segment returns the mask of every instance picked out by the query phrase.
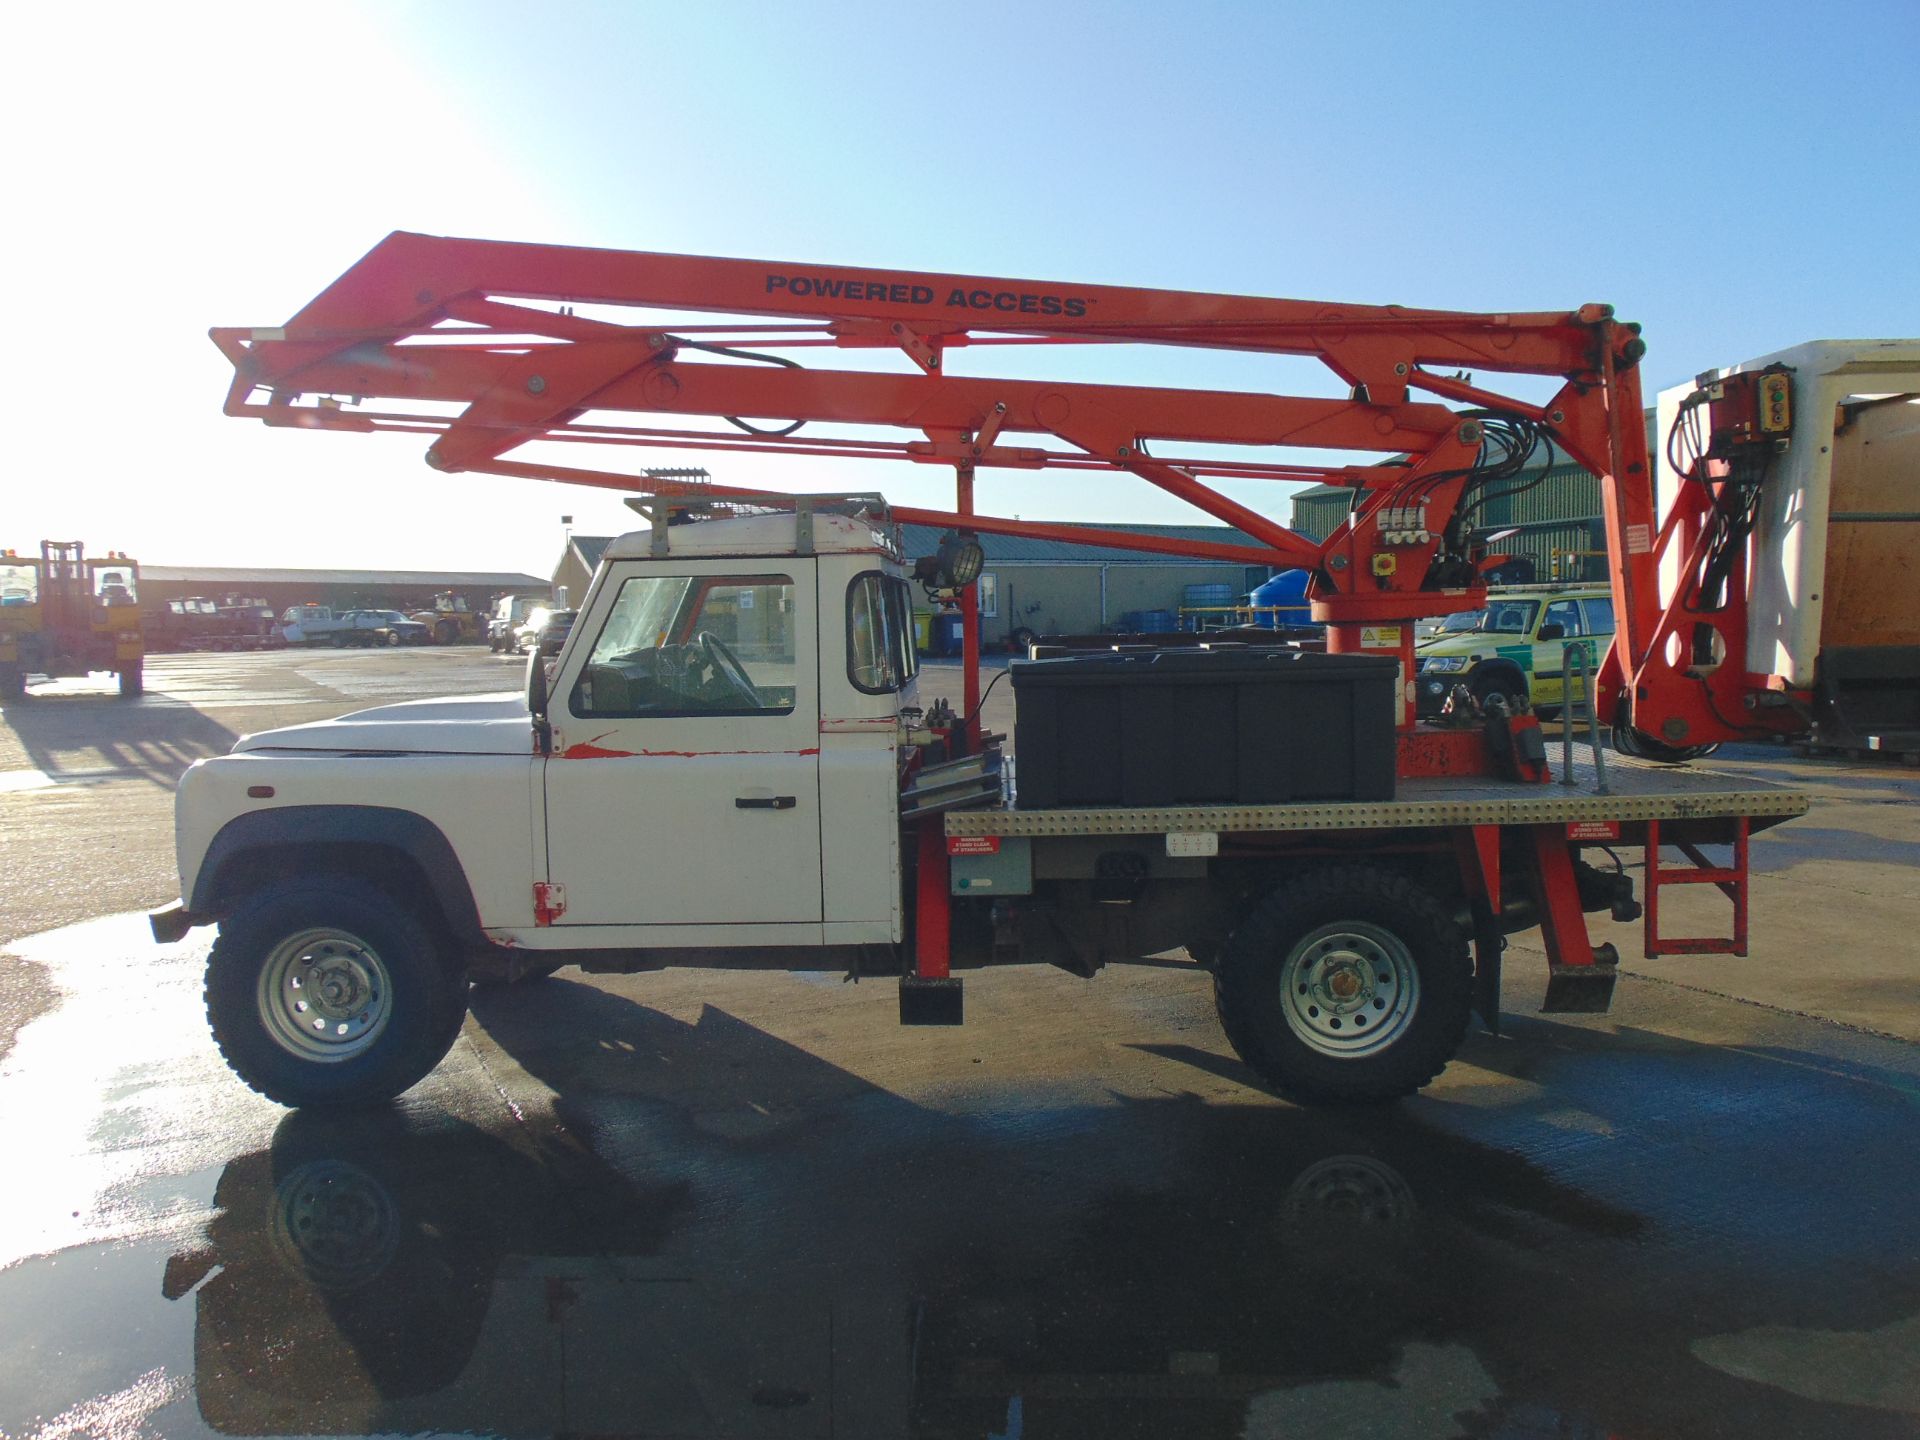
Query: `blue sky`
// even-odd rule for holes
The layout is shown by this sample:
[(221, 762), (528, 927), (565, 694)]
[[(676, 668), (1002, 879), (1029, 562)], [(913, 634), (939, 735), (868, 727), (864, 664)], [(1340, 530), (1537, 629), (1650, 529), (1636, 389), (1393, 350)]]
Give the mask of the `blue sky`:
[[(565, 511), (586, 531), (617, 528), (626, 512), (605, 495), (427, 471), (419, 439), (288, 435), (219, 416), (225, 366), (204, 336), (209, 324), (277, 324), (389, 229), (1476, 310), (1555, 309), (1603, 299), (1646, 326), (1648, 392), (1708, 368), (1814, 338), (1920, 334), (1920, 3), (1740, 8), (1634, 4), (925, 6), (335, 4), (128, 12), (49, 7), (17, 24), (3, 109), (24, 206), (3, 239), (18, 295), (7, 366), (16, 419), (4, 545), (75, 535), (160, 562), (547, 568)], [(1329, 394), (1331, 377), (1296, 362), (1147, 349), (1044, 357), (1052, 374)], [(1137, 482), (1016, 476), (984, 484), (988, 503), (1032, 517), (1183, 520), (1192, 513)], [(938, 503), (947, 483), (928, 468), (715, 459), (717, 476), (791, 488), (883, 488), (902, 502)], [(1238, 491), (1285, 515), (1283, 491)], [(961, 353), (954, 373), (987, 373), (988, 358)]]

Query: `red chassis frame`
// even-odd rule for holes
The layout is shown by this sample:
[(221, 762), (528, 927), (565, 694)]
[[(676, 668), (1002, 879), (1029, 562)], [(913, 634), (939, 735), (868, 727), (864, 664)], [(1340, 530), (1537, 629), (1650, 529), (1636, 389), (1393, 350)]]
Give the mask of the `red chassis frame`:
[[(1768, 680), (1745, 672), (1743, 613), (1720, 613), (1725, 662), (1703, 673), (1672, 639), (1687, 618), (1661, 602), (1656, 546), (1703, 533), (1711, 519), (1711, 487), (1692, 485), (1661, 529), (1641, 413), (1638, 332), (1600, 304), (1569, 312), (1478, 314), (441, 238), (396, 231), (279, 329), (216, 328), (211, 335), (236, 368), (225, 410), (281, 426), (434, 434), (427, 462), (445, 472), (474, 471), (663, 494), (745, 495), (753, 492), (503, 458), (529, 440), (897, 459), (954, 467), (955, 510), (895, 509), (899, 519), (969, 530), (1310, 570), (1310, 600), (1334, 651), (1389, 650), (1412, 675), (1412, 620), (1477, 606), (1485, 592), (1472, 573), (1437, 583), (1432, 570), (1482, 444), (1480, 423), (1412, 392), (1529, 420), (1602, 481), (1618, 634), (1595, 686), (1603, 716), (1675, 747), (1801, 728), (1792, 709), (1759, 707)], [(1347, 400), (1170, 388), (966, 378), (948, 375), (948, 353), (965, 345), (1150, 344), (1317, 356), (1352, 389)], [(972, 483), (978, 467), (1089, 470), (1137, 475), (1251, 537), (1253, 545), (1187, 541), (975, 514)], [(1210, 487), (1208, 479), (1307, 481), (1345, 485), (1356, 493), (1349, 519), (1318, 544)], [(1340, 467), (1159, 455), (1161, 444), (1331, 449), (1405, 458)], [(909, 363), (902, 373), (801, 368), (788, 353), (823, 347), (900, 350)], [(732, 324), (620, 324), (573, 314), (576, 303), (741, 316)], [(1402, 771), (1461, 770), (1460, 747), (1435, 736), (1418, 744), (1408, 703), (1402, 707)], [(1520, 402), (1447, 371), (1558, 376), (1562, 387), (1544, 407)], [(977, 598), (963, 592), (967, 715), (978, 705)], [(692, 431), (672, 423), (679, 417), (783, 417), (787, 430)], [(795, 433), (805, 424), (894, 427), (922, 438), (891, 440)], [(1418, 491), (1424, 505), (1416, 525), (1394, 501)], [(367, 398), (440, 409), (363, 409)], [(1012, 436), (1045, 436), (1053, 445), (1013, 445)], [(602, 419), (610, 412), (638, 412), (647, 423)]]

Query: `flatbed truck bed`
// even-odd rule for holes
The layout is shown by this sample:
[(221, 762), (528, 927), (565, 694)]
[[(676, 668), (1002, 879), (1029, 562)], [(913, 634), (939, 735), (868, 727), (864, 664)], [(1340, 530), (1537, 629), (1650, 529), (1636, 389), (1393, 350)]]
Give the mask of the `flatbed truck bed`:
[(1427, 777), (1401, 780), (1395, 799), (1380, 802), (1029, 809), (1012, 806), (948, 811), (944, 831), (950, 838), (1173, 834), (1190, 832), (1273, 833), (1606, 823), (1643, 826), (1646, 821), (1749, 820), (1754, 831), (1807, 813), (1812, 801), (1806, 792), (1699, 767), (1664, 765), (1609, 754), (1604, 761), (1605, 789), (1590, 758), (1575, 757), (1571, 786), (1558, 779), (1530, 786), (1495, 777)]

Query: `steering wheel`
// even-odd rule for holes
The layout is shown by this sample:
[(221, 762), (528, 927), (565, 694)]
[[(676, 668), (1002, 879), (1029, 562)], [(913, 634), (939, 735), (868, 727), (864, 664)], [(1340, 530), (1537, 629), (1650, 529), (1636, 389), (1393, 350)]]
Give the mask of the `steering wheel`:
[(700, 631), (695, 638), (695, 642), (703, 657), (719, 677), (724, 678), (730, 687), (755, 708), (761, 708), (761, 698), (743, 665), (730, 649), (710, 631)]

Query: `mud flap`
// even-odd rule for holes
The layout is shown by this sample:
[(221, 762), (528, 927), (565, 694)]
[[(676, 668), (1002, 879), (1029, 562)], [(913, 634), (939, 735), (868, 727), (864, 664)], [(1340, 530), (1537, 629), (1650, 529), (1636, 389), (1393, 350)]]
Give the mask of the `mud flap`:
[(1574, 965), (1550, 962), (1546, 995), (1541, 1008), (1543, 1013), (1602, 1014), (1609, 1012), (1618, 969), (1617, 953), (1609, 943), (1594, 947), (1594, 964)]
[(909, 975), (901, 978), (899, 1000), (901, 1025), (956, 1026), (963, 1024), (963, 981), (958, 978), (924, 979)]

